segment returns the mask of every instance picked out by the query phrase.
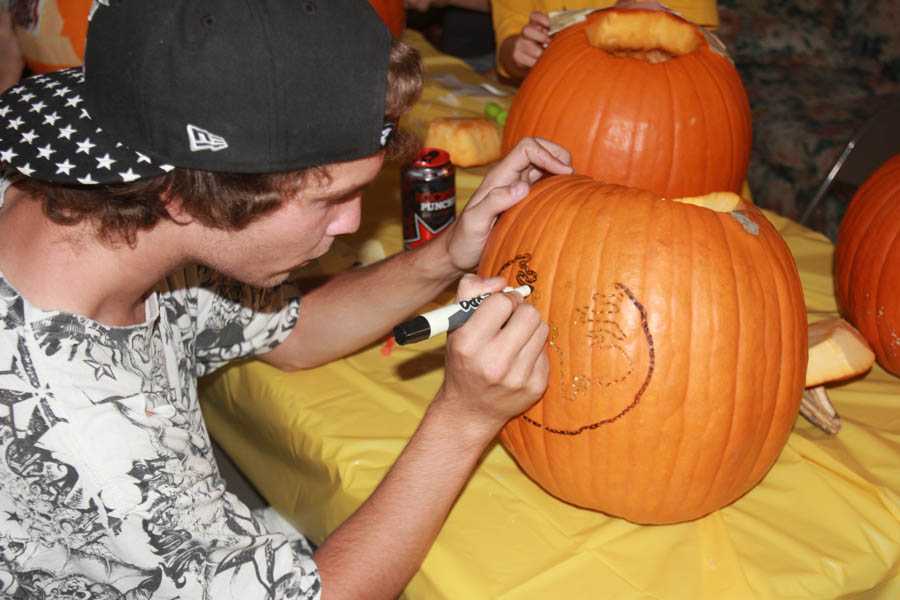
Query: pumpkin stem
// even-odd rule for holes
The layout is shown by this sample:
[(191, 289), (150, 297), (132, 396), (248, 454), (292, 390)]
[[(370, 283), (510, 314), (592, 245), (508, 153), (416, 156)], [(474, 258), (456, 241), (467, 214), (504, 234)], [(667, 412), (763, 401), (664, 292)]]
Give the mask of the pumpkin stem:
[(595, 12), (585, 29), (589, 42), (595, 46), (614, 56), (637, 58), (655, 64), (688, 54), (696, 50), (706, 39), (697, 26), (666, 11), (633, 9), (617, 10), (613, 9)]

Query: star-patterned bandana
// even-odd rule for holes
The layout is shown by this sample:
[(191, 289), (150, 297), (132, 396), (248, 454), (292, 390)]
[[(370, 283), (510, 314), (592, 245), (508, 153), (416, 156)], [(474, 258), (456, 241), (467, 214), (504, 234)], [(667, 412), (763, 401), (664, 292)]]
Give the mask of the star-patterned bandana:
[(171, 170), (173, 165), (152, 161), (146, 154), (129, 147), (108, 135), (95, 123), (83, 105), (82, 90), (84, 80), (82, 68), (70, 68), (24, 79), (20, 84), (0, 96), (0, 162), (25, 175), (56, 183), (90, 185), (128, 182), (142, 178), (161, 175)]

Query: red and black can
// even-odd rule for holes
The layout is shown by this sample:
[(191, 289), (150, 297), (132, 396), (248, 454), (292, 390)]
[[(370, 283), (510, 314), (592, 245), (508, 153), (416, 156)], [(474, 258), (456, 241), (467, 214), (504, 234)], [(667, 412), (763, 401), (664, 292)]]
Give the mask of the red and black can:
[(432, 148), (423, 148), (412, 162), (404, 166), (402, 172), (403, 234), (404, 247), (408, 249), (422, 244), (437, 236), (455, 220), (456, 212), (455, 183), (455, 170), (448, 153), (444, 150)]

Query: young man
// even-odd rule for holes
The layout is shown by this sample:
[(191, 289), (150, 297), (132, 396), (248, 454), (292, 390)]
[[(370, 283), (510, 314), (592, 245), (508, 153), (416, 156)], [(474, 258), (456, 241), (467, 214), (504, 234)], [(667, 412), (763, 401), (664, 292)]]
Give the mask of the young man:
[[(178, 598), (396, 598), (416, 570), (483, 450), (506, 421), (529, 407), (547, 386), (546, 323), (515, 294), (494, 294), (448, 341), (445, 381), (404, 452), (371, 497), (310, 556), (266, 529), (223, 487), (197, 401), (196, 378), (234, 359), (254, 356), (286, 370), (320, 365), (373, 341), (476, 265), (496, 216), (519, 200), (542, 173), (570, 173), (568, 153), (542, 140), (525, 140), (489, 173), (451, 229), (422, 247), (339, 277), (302, 297), (284, 281), (296, 267), (326, 252), (334, 237), (358, 227), (361, 191), (374, 178), (391, 148), (390, 129), (420, 93), (422, 70), (414, 51), (394, 40), (365, 0), (109, 0), (94, 8), (83, 67), (30, 78), (0, 97), (0, 157), (7, 169), (0, 212), (0, 590), (3, 597)], [(465, 296), (501, 289), (503, 282), (464, 275), (458, 290)]]

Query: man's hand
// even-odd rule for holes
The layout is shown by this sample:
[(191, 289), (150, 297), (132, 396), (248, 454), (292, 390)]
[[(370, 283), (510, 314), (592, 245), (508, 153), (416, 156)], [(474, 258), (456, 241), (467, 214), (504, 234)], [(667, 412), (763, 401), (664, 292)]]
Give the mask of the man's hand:
[[(493, 293), (486, 298), (467, 323), (448, 336), (445, 375), (445, 381), (434, 402), (453, 402), (453, 411), (474, 427), (484, 427), (485, 435), (491, 437), (510, 419), (524, 412), (538, 400), (546, 389), (549, 373), (549, 361), (545, 348), (549, 330), (536, 308), (527, 302), (517, 292)], [(458, 288), (458, 300), (501, 290), (507, 283), (501, 278), (482, 279), (471, 274), (463, 277)]]
[(499, 215), (524, 198), (528, 193), (531, 185), (545, 174), (572, 174), (571, 158), (567, 150), (556, 144), (540, 138), (523, 138), (495, 167), (490, 170), (461, 213), (458, 219), (445, 234), (448, 253), (453, 266), (461, 272), (469, 272), (477, 266), (491, 230)]

